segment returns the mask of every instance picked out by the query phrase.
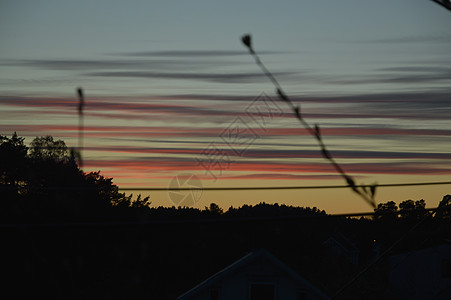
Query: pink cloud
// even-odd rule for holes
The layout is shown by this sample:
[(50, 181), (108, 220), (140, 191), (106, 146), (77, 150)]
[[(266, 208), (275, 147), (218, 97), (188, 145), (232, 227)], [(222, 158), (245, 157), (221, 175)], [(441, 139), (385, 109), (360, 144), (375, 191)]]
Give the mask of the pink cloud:
[[(186, 138), (195, 137), (219, 137), (225, 128), (192, 127), (180, 126), (181, 127), (172, 126), (92, 126), (88, 125), (84, 127), (84, 135), (87, 137), (139, 137), (143, 138), (162, 137), (182, 137)], [(321, 128), (322, 136), (373, 136), (400, 135), (404, 136), (408, 135), (429, 136), (451, 136), (451, 130), (443, 129), (407, 129), (385, 128)], [(42, 132), (46, 134), (52, 134), (52, 132), (63, 132), (73, 137), (78, 131), (78, 125), (30, 125), (0, 125), (0, 130), (3, 132), (15, 131), (20, 132)], [(304, 136), (309, 134), (304, 128), (270, 128), (264, 132), (258, 129), (253, 130), (258, 134), (258, 137), (277, 136)]]

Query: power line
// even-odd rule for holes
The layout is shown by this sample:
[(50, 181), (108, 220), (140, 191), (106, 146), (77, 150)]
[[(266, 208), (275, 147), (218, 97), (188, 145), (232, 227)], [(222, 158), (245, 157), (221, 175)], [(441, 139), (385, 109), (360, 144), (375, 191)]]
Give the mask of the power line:
[[(165, 188), (161, 187), (154, 187), (119, 188), (119, 190), (124, 191), (186, 191), (191, 190), (214, 191), (231, 191), (254, 190), (289, 190), (312, 189), (328, 189), (349, 188), (349, 185), (326, 185), (322, 186), (280, 186), (258, 187), (178, 187), (180, 188), (168, 187)], [(451, 184), (451, 181), (447, 181), (443, 182), (427, 182), (405, 183), (383, 184), (376, 184), (375, 187), (390, 187), (413, 186), (440, 185), (444, 185)], [(355, 185), (363, 188), (373, 186), (375, 185)]]
[[(258, 187), (203, 187), (199, 186), (195, 187), (137, 187), (134, 188), (130, 187), (118, 187), (118, 190), (123, 191), (189, 191), (193, 190), (210, 191), (232, 191), (255, 190), (291, 190), (314, 189), (330, 189), (349, 188), (349, 185), (325, 185), (321, 186), (280, 186)], [(377, 184), (376, 187), (392, 187), (415, 186), (440, 185), (446, 185), (451, 184), (451, 181), (446, 181), (442, 182), (427, 182), (405, 183), (383, 184)], [(45, 190), (96, 190), (97, 187), (64, 186), (55, 186), (53, 187), (47, 187), (31, 188), (38, 190), (40, 189)], [(9, 185), (0, 185), (0, 190), (15, 190), (17, 187)], [(370, 187), (375, 185), (355, 185), (364, 188)], [(26, 189), (28, 187), (22, 187)]]
[(424, 216), (415, 224), (411, 227), (399, 238), (386, 249), (376, 260), (366, 267), (355, 276), (346, 284), (335, 293), (330, 299), (335, 299), (346, 290), (359, 279), (365, 274), (373, 267), (377, 264), (395, 248), (399, 244), (412, 232), (417, 228), (423, 223), (424, 223), (427, 218), (432, 217), (439, 211), (445, 208), (445, 204), (440, 203), (436, 208), (430, 209), (426, 209), (429, 213)]

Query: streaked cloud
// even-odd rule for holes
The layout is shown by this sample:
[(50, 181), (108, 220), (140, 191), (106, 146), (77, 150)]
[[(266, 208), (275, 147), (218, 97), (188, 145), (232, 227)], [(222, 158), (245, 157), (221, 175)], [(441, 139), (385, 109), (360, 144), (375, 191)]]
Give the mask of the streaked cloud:
[[(331, 175), (335, 179), (337, 179), (335, 170), (326, 162), (311, 163), (305, 162), (273, 161), (260, 161), (236, 160), (227, 167), (223, 169), (221, 177), (234, 176), (234, 172), (245, 172), (250, 176), (261, 176), (264, 174), (273, 179), (278, 176), (286, 176), (286, 177), (302, 175), (306, 178), (317, 179), (322, 178), (318, 175), (327, 175), (321, 179), (331, 179)], [(183, 157), (170, 157), (155, 155), (156, 156), (142, 158), (118, 160), (96, 160), (90, 159), (84, 160), (87, 168), (106, 168), (115, 170), (118, 172), (135, 172), (137, 171), (149, 174), (152, 177), (166, 176), (166, 172), (175, 171), (180, 172), (185, 171), (203, 173), (207, 173), (195, 159)], [(341, 165), (345, 170), (351, 174), (362, 175), (376, 174), (419, 175), (444, 175), (449, 174), (449, 169), (438, 162), (434, 163), (428, 162), (396, 162), (370, 163), (342, 163)]]
[(351, 85), (360, 84), (380, 84), (382, 83), (397, 84), (401, 83), (406, 84), (413, 84), (435, 82), (448, 81), (451, 77), (451, 68), (447, 68), (443, 67), (439, 68), (435, 67), (411, 67), (407, 68), (392, 68), (380, 69), (378, 70), (387, 72), (383, 74), (377, 74), (354, 76), (356, 77), (349, 76), (342, 79), (333, 79), (328, 81), (329, 83), (338, 84), (347, 84)]
[(408, 36), (404, 36), (394, 37), (388, 38), (376, 39), (361, 41), (359, 42), (368, 43), (382, 43), (386, 44), (407, 43), (451, 43), (451, 36), (449, 35), (412, 35)]
[(286, 174), (264, 173), (258, 173), (256, 174), (251, 174), (231, 176), (223, 176), (224, 179), (239, 179), (262, 180), (338, 180), (342, 177), (338, 175), (310, 175), (294, 174), (290, 174), (284, 173)]
[[(86, 136), (95, 137), (108, 137), (115, 136), (119, 137), (152, 138), (164, 136), (182, 138), (187, 136), (191, 138), (202, 137), (216, 137), (220, 141), (219, 136), (224, 132), (225, 128), (220, 127), (212, 128), (202, 127), (170, 126), (86, 126), (84, 129)], [(322, 136), (339, 136), (343, 137), (347, 136), (366, 137), (375, 136), (375, 137), (391, 135), (396, 136), (436, 136), (451, 137), (451, 130), (445, 129), (408, 129), (386, 128), (345, 128), (326, 128), (322, 130)], [(50, 125), (28, 124), (26, 125), (0, 125), (1, 131), (10, 131), (11, 127), (18, 131), (64, 132), (69, 133), (79, 130), (76, 125)], [(303, 128), (294, 127), (292, 128), (271, 128), (264, 131), (254, 130), (260, 134), (259, 138), (267, 138), (307, 136), (310, 134)]]
[(224, 66), (236, 65), (238, 62), (228, 61), (221, 61), (202, 59), (192, 59), (188, 60), (174, 59), (105, 59), (93, 59), (89, 60), (73, 59), (23, 59), (21, 60), (9, 60), (1, 62), (0, 65), (7, 66), (13, 66), (46, 70), (83, 71), (106, 70), (152, 70), (156, 69), (161, 70), (178, 70), (186, 68), (195, 69), (200, 69)]
[[(301, 105), (322, 104), (318, 109), (304, 108), (305, 118), (333, 118), (338, 119), (355, 118), (359, 116), (363, 118), (443, 119), (449, 119), (451, 92), (423, 91), (425, 92), (401, 93), (386, 93), (333, 96), (300, 96), (294, 95), (290, 97), (294, 102)], [(222, 115), (239, 116), (245, 113), (245, 108), (258, 98), (258, 94), (254, 96), (234, 94), (173, 94), (166, 95), (138, 97), (96, 96), (88, 96), (87, 104), (87, 113), (98, 111), (112, 111), (125, 112), (131, 115), (150, 112), (155, 113), (175, 114), (188, 113), (195, 115), (202, 115), (205, 119), (210, 115), (215, 116)], [(78, 100), (74, 97), (34, 97), (0, 96), (0, 104), (17, 107), (54, 108), (52, 109), (76, 107)], [(281, 117), (293, 118), (290, 111), (274, 94), (267, 98), (284, 111)], [(239, 106), (231, 102), (242, 102)], [(184, 103), (185, 100), (190, 102), (188, 104)]]
[[(280, 108), (279, 113), (271, 117), (271, 121), (263, 129), (247, 113), (247, 109), (260, 96), (235, 92), (214, 93), (208, 90), (204, 93), (165, 93), (143, 96), (87, 96), (84, 134), (86, 146), (83, 150), (85, 169), (104, 170), (106, 175), (140, 182), (152, 179), (169, 179), (177, 172), (184, 171), (207, 175), (199, 161), (208, 160), (205, 149), (213, 142), (230, 160), (230, 164), (220, 176), (225, 180), (249, 179), (262, 180), (336, 180), (341, 178), (323, 157), (313, 137), (294, 119), (291, 110), (276, 96), (270, 94), (266, 99)], [(448, 175), (451, 167), (451, 154), (444, 147), (451, 134), (451, 128), (438, 125), (450, 119), (450, 91), (445, 88), (407, 92), (359, 93), (346, 95), (314, 94), (289, 95), (293, 102), (300, 105), (304, 118), (311, 124), (319, 124), (331, 152), (345, 170), (357, 178), (370, 177), (374, 175)], [(28, 97), (2, 95), (0, 104), (9, 109), (5, 112), (0, 112), (0, 116), (11, 116), (14, 112), (40, 115), (40, 121), (23, 124), (0, 123), (0, 134), (10, 134), (14, 131), (28, 137), (51, 134), (58, 138), (76, 141), (78, 132), (76, 108), (78, 101), (75, 97)], [(60, 69), (68, 68), (75, 71), (104, 70), (86, 73), (90, 77), (144, 78), (190, 80), (205, 82), (236, 83), (263, 82), (267, 80), (260, 72), (198, 72), (198, 68), (185, 73), (171, 70), (144, 72), (138, 61), (126, 60), (116, 61), (71, 61), (43, 60), (21, 62), (37, 68)], [(365, 80), (375, 83), (397, 78), (399, 82), (418, 76), (418, 81), (438, 82), (451, 74), (451, 69), (445, 66), (395, 66), (376, 69), (375, 74), (355, 79), (363, 84)], [(233, 125), (236, 118), (241, 118), (257, 137), (239, 154), (220, 136)], [(171, 58), (160, 66), (169, 65), (184, 53), (175, 51), (170, 53), (153, 53), (152, 55)], [(311, 75), (287, 72), (274, 73), (279, 78), (286, 79)], [(402, 139), (410, 141), (411, 148), (407, 149), (396, 143)], [(206, 57), (242, 55), (242, 54), (211, 53)], [(411, 146), (416, 141), (429, 140), (431, 144)], [(188, 57), (201, 58), (203, 52), (192, 52)], [(356, 145), (347, 145), (337, 140), (355, 141)], [(250, 133), (231, 130), (242, 137)], [(353, 78), (344, 75), (343, 82)], [(377, 149), (371, 148), (377, 143)]]
[[(111, 77), (136, 78), (170, 79), (189, 80), (197, 80), (213, 82), (232, 83), (239, 83), (245, 82), (252, 83), (266, 81), (266, 76), (260, 72), (244, 73), (188, 73), (182, 72), (178, 73), (160, 72), (151, 72), (145, 71), (141, 72), (135, 71), (125, 71), (121, 72), (95, 72), (87, 74), (88, 76)], [(273, 75), (280, 77), (285, 77), (297, 74), (293, 72), (278, 72)]]
[[(439, 159), (451, 160), (451, 153), (437, 152), (420, 152), (398, 151), (386, 151), (350, 150), (335, 150), (333, 153), (334, 157), (342, 159), (397, 159), (401, 160), (422, 159), (432, 159), (441, 160)], [(231, 157), (242, 157), (246, 159), (260, 159), (277, 158), (284, 159), (288, 158), (292, 159), (299, 158), (321, 158), (321, 153), (316, 149), (298, 149), (294, 150), (288, 149), (248, 149), (241, 155), (236, 154), (233, 150), (227, 149), (227, 145), (223, 145), (224, 149), (222, 149), (223, 153)], [(146, 147), (112, 146), (110, 147), (87, 147), (86, 150), (93, 151), (127, 153), (135, 154), (142, 153), (181, 155), (193, 155), (202, 156), (203, 149), (199, 148), (184, 148), (156, 147)]]
[[(148, 56), (169, 57), (216, 57), (235, 56), (239, 56), (248, 55), (248, 52), (244, 50), (168, 50), (164, 51), (153, 51), (133, 52), (118, 54), (119, 55), (146, 57)], [(279, 54), (282, 52), (273, 52), (267, 51), (261, 53), (268, 54)]]

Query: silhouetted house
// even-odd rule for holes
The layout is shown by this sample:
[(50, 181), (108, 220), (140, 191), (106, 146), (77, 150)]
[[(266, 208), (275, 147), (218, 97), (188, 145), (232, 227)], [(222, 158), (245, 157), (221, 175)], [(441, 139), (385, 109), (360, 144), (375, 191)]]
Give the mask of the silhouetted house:
[(324, 240), (323, 245), (329, 255), (331, 255), (337, 258), (341, 258), (354, 266), (358, 266), (359, 260), (359, 256), (360, 252), (358, 248), (350, 241), (341, 234), (337, 233), (330, 237), (325, 241)]
[(178, 297), (179, 300), (193, 299), (200, 300), (221, 300), (225, 299), (244, 300), (274, 300), (278, 299), (283, 300), (291, 300), (329, 299), (326, 295), (278, 259), (265, 250), (262, 249), (248, 254), (204, 281), (184, 294)]
[(451, 245), (445, 243), (426, 248), (412, 251), (396, 255), (390, 257), (389, 262), (389, 284), (388, 296), (393, 299), (451, 299)]

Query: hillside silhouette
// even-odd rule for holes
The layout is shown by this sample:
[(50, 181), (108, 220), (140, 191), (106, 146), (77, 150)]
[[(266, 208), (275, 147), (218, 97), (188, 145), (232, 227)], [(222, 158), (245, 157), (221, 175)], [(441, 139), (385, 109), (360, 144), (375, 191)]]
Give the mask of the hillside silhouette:
[[(451, 195), (445, 195), (436, 211), (426, 209), (424, 200), (405, 200), (398, 205), (392, 201), (378, 204), (373, 216), (357, 218), (329, 215), (321, 209), (262, 203), (224, 209), (213, 203), (203, 209), (187, 207), (152, 207), (150, 196), (135, 198), (119, 191), (112, 178), (105, 178), (100, 171), (85, 173), (78, 166), (76, 156), (62, 141), (49, 136), (35, 138), (28, 147), (24, 144), (24, 140), (15, 133), (10, 137), (0, 136), (0, 189), (1, 197), (0, 222), (4, 246), (3, 257), (8, 278), (5, 285), (18, 298), (42, 296), (52, 299), (173, 299), (252, 250), (262, 248), (267, 249), (331, 297), (352, 282), (337, 298), (342, 299), (380, 299), (388, 294), (388, 256), (450, 241), (451, 235)], [(330, 241), (334, 241), (359, 254), (354, 262), (342, 254), (336, 255), (329, 250)]]

